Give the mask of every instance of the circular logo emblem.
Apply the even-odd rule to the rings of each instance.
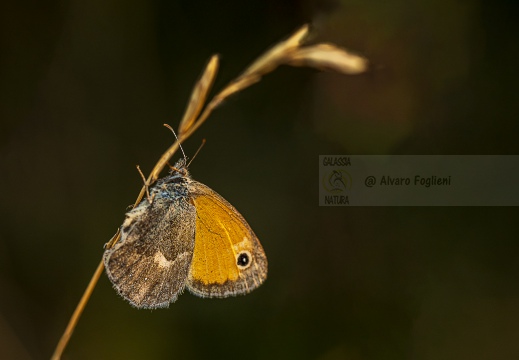
[[[333,193],[343,193],[350,189],[352,184],[352,179],[350,174],[344,170],[340,169],[334,169],[325,174],[322,179],[323,186],[328,192]]]

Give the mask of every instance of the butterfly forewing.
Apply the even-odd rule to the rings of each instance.
[[[260,285],[266,279],[267,271],[267,260],[260,242],[248,224],[232,205],[211,189],[200,183],[193,181],[189,185],[190,195],[196,209],[196,221],[195,248],[187,284],[188,289],[194,294],[204,297],[224,297],[248,293]]]

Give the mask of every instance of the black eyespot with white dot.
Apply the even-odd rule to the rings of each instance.
[[[248,268],[251,264],[252,259],[251,254],[247,251],[243,251],[238,254],[237,255],[237,264],[238,268],[243,269],[241,270]]]

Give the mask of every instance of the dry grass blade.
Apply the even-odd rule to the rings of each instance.
[[[246,69],[239,78],[244,78],[250,76],[258,76],[260,77],[265,74],[272,71],[283,62],[283,59],[295,49],[299,48],[304,41],[308,34],[309,29],[309,25],[304,25],[291,36],[287,40],[283,41],[276,45],[261,56]]]
[[[309,25],[304,25],[286,40],[279,43],[262,55],[247,68],[242,74],[216,95],[206,107],[203,113],[190,130],[189,135],[194,131],[207,119],[211,112],[230,96],[248,87],[261,80],[261,77],[274,70],[280,65],[305,66],[320,69],[330,69],[345,74],[357,74],[366,71],[368,62],[365,58],[352,54],[346,50],[331,44],[318,44],[305,47],[304,42],[307,37],[309,29]]]
[[[183,118],[180,123],[178,131],[180,136],[190,128],[199,115],[207,99],[207,95],[211,88],[217,73],[219,60],[217,55],[214,55],[210,60],[202,76],[193,89],[190,99]]]
[[[273,71],[277,67],[284,62],[287,55],[299,47],[308,34],[309,25],[304,25],[291,36],[287,40],[283,41],[276,45],[261,56],[255,61],[238,77],[234,80],[214,97],[211,102],[207,107],[211,111],[224,101],[228,97],[248,87],[261,80],[261,76]]]
[[[295,66],[303,66],[312,67],[320,69],[329,69],[346,74],[357,74],[366,71],[368,63],[365,58],[355,55],[339,47],[329,44],[320,44],[301,48],[291,54],[287,60],[288,64]]]
[[[70,320],[65,330],[60,339],[52,356],[51,355],[51,360],[57,360],[61,359],[62,354],[70,339],[76,326],[83,311],[102,273],[104,268],[104,264],[103,260],[101,260],[85,291]]]
[[[249,75],[245,77],[241,77],[232,82],[225,88],[214,97],[210,103],[211,107],[215,108],[227,98],[236,93],[243,90],[248,87],[260,81],[261,80],[261,76],[253,74],[254,75]]]

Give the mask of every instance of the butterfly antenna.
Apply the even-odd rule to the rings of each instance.
[[[187,163],[187,157],[179,140],[176,133],[172,127],[168,124],[162,124],[166,127],[170,130],[171,130],[174,135],[176,139],[179,143],[179,147],[181,151],[183,154],[185,162]]]
[[[203,139],[201,144],[196,152],[189,162],[186,167],[189,168],[190,165],[195,158],[198,154],[204,145],[205,145],[206,139]]]

